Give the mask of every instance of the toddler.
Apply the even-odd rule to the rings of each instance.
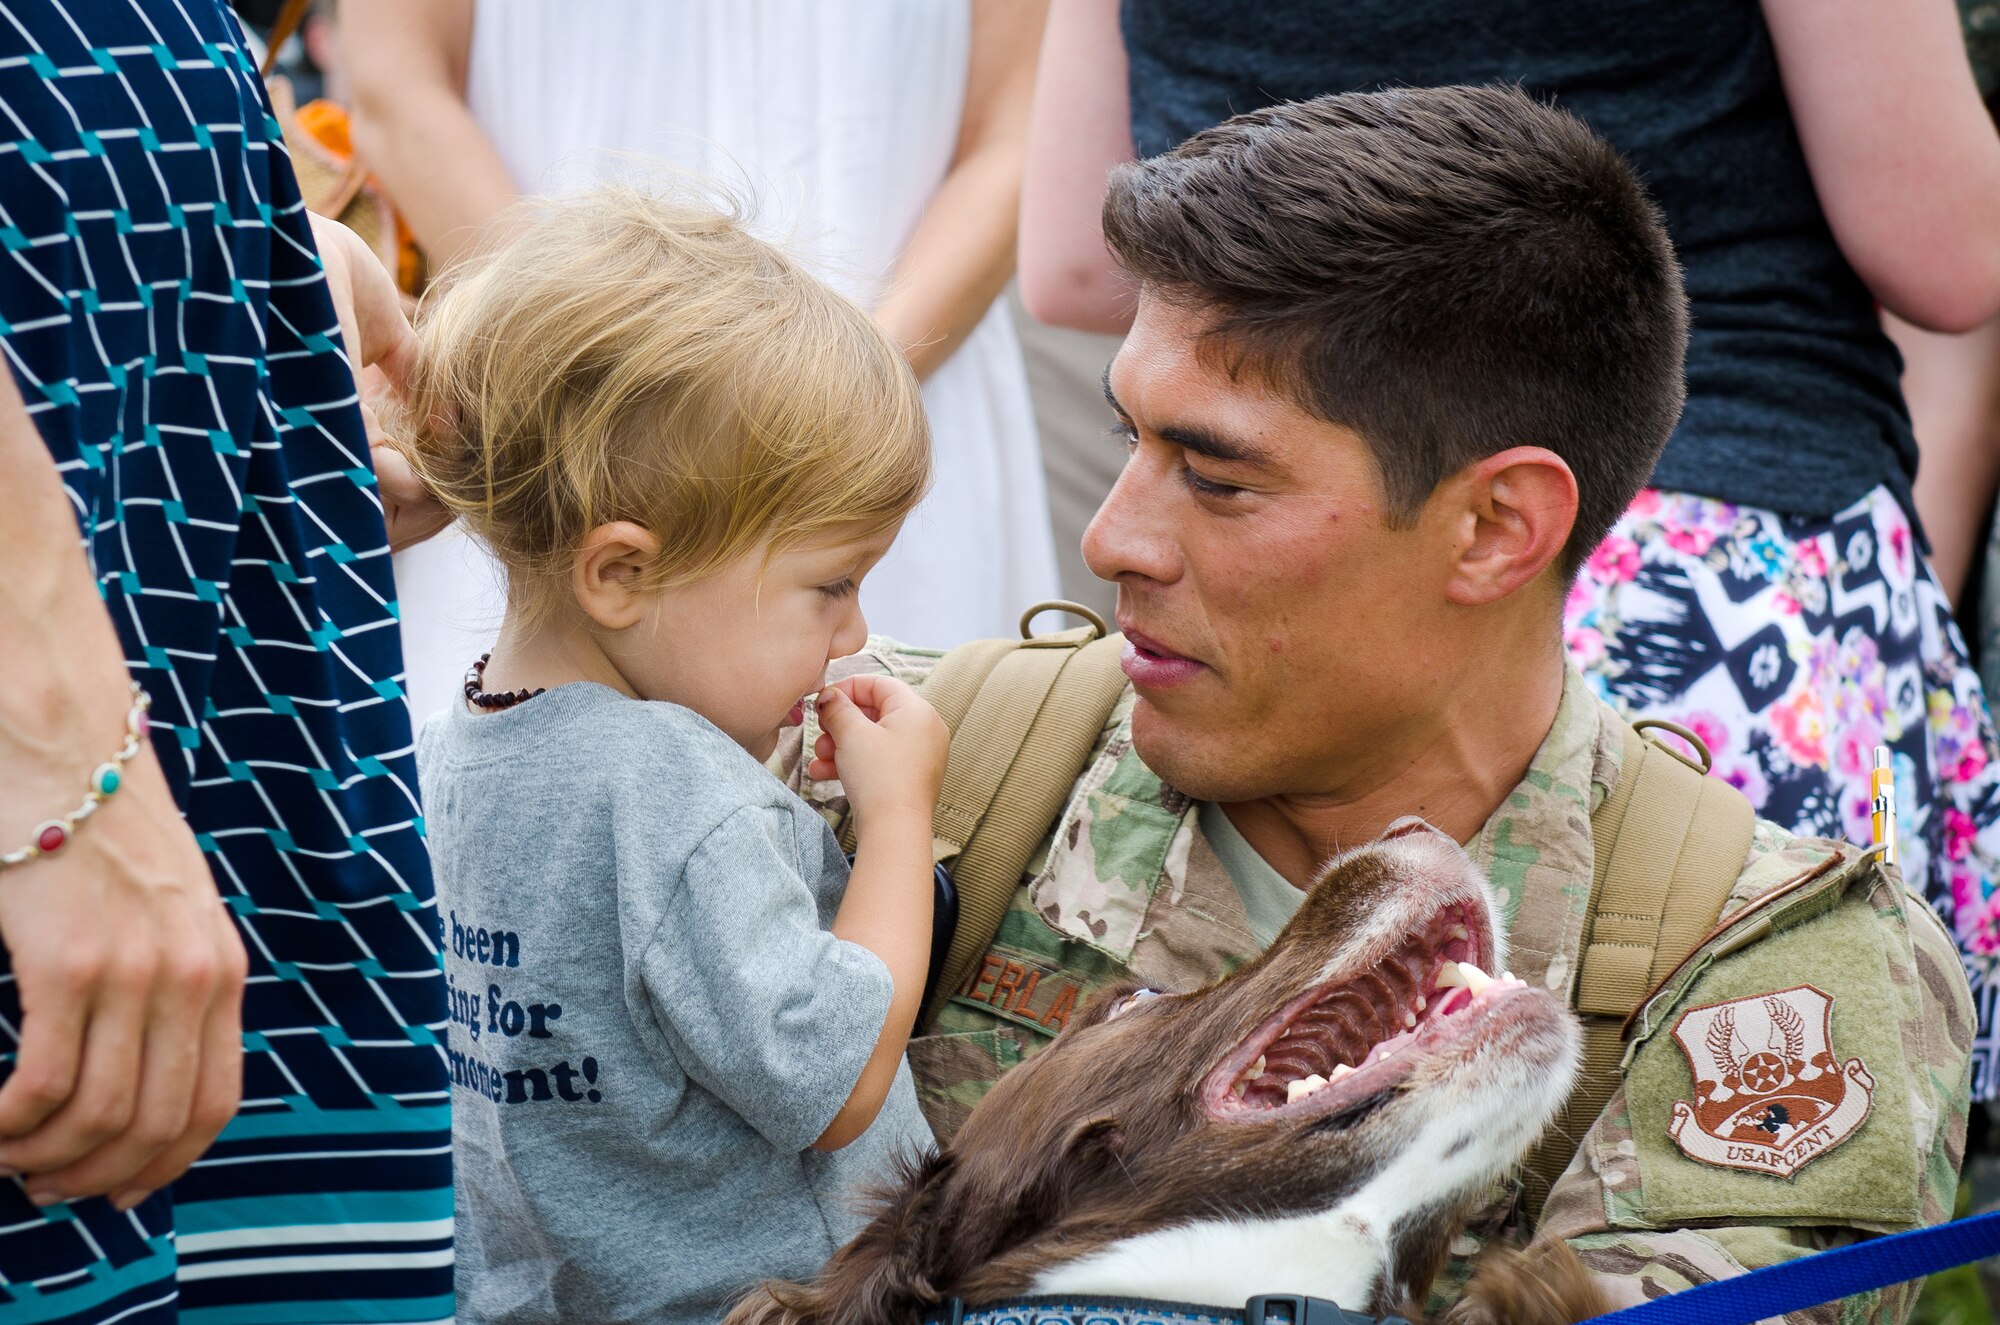
[[[418,756],[449,978],[460,1320],[710,1322],[763,1277],[807,1278],[858,1226],[848,1193],[929,1140],[903,1058],[928,962],[931,918],[931,819],[949,734],[908,686],[870,676],[820,690],[828,661],[864,646],[856,589],[927,487],[931,465],[918,388],[901,356],[864,313],[730,218],[618,190],[543,207],[422,313],[404,447],[427,482],[507,568],[508,610],[492,653],[468,671],[465,702],[426,725]],[[761,765],[814,691],[823,731],[811,775],[840,778],[858,819],[852,874],[828,826]]]

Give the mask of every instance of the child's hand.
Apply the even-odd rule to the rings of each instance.
[[[866,675],[847,678],[830,685],[818,695],[817,710],[821,730],[807,774],[816,780],[839,778],[855,811],[864,821],[877,814],[918,813],[928,816],[935,804],[949,750],[950,732],[943,720],[908,684],[888,676]]]

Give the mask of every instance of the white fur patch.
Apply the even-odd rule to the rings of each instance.
[[[1365,1305],[1373,1291],[1375,1275],[1387,1254],[1377,1231],[1350,1223],[1338,1210],[1274,1220],[1203,1221],[1151,1232],[1113,1245],[1093,1255],[1049,1270],[1037,1278],[1030,1292],[1078,1298],[1137,1297],[1235,1308],[1257,1293],[1297,1293],[1331,1300],[1347,1306]]]
[[[1038,1275],[1031,1292],[1082,1299],[1129,1296],[1236,1308],[1257,1293],[1295,1293],[1328,1299],[1350,1310],[1367,1310],[1380,1283],[1394,1275],[1389,1237],[1404,1219],[1458,1199],[1488,1183],[1517,1158],[1566,1096],[1575,1069],[1572,1055],[1565,1070],[1528,1071],[1509,1053],[1489,1053],[1450,1089],[1430,1095],[1402,1145],[1364,1186],[1330,1209],[1273,1218],[1202,1219],[1138,1235]],[[1479,1100],[1465,1100],[1464,1090],[1478,1090]],[[1244,1173],[1243,1182],[1258,1182],[1257,1174]]]

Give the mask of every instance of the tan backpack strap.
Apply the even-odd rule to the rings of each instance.
[[[935,823],[940,846],[950,844],[963,824],[970,827],[951,872],[960,903],[958,922],[937,986],[919,1024],[931,1021],[991,944],[1030,860],[1063,808],[1126,682],[1119,664],[1123,638],[1112,636],[1059,650],[1023,647],[993,672],[956,736]],[[966,748],[964,780],[955,784],[952,771]]]
[[[1030,859],[1066,802],[1126,684],[1120,664],[1123,637],[1105,634],[1105,622],[1095,612],[1071,602],[1037,603],[1022,616],[1022,640],[975,640],[946,652],[923,682],[921,693],[952,729],[953,739],[933,820],[933,860],[950,864],[959,907],[956,927],[931,1000],[917,1020],[921,1032],[991,944]],[[1061,610],[1089,621],[1090,626],[1038,636],[1027,635],[1036,617],[1046,610]],[[843,849],[854,850],[856,825],[850,814],[840,833]]]
[[[1583,1018],[1583,1059],[1577,1082],[1561,1113],[1526,1161],[1526,1194],[1531,1217],[1538,1219],[1542,1203],[1622,1080],[1623,1024],[1657,982],[1665,978],[1712,927],[1747,858],[1756,824],[1753,807],[1735,786],[1705,775],[1708,752],[1683,731],[1703,756],[1700,768],[1627,726],[1619,780],[1592,817],[1594,856],[1593,884],[1573,1001]]]
[[[999,666],[1020,652],[1027,640],[983,639],[969,642],[947,652],[924,680],[921,692],[955,736],[941,787],[938,812],[934,814],[934,860],[946,861],[956,857],[970,835],[971,826],[966,823],[956,837],[943,840],[941,823],[946,805],[953,807],[950,818],[955,824],[963,819],[962,805],[995,794],[1004,763],[995,772],[988,763],[974,769],[975,760],[969,744],[962,748],[959,739],[971,707]],[[1039,687],[1022,697],[1020,689],[1023,679],[1017,672],[1010,695],[1032,700],[1032,706],[1017,714],[1018,730],[1003,734],[1009,759],[1017,749],[1055,676],[1037,677]],[[843,849],[851,853],[855,848],[856,822],[851,814],[842,826],[840,838]],[[1064,637],[1061,645],[1072,649],[1083,641]],[[992,723],[987,721],[983,739],[993,740]],[[1063,656],[1049,653],[1049,659],[1060,664]]]
[[[933,817],[934,850],[939,861],[961,857],[989,812],[1006,813],[1012,808],[997,800],[1012,767],[1029,753],[1034,725],[1058,686],[1061,676],[1092,636],[1081,630],[1018,644],[996,663],[954,731],[952,746]]]
[[[1575,1007],[1580,1013],[1624,1020],[1653,986],[1669,972],[1713,924],[1746,859],[1754,830],[1755,812],[1740,791],[1627,728],[1625,750],[1631,790],[1607,846],[1598,842],[1589,925],[1576,987]]]
[[[987,679],[1002,660],[1019,649],[1021,641],[1000,639],[974,640],[947,652],[924,681],[921,693],[955,733]]]

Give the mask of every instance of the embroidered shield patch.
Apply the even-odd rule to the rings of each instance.
[[[1739,998],[1685,1011],[1672,1033],[1688,1062],[1695,1081],[1695,1101],[1676,1101],[1667,1127],[1671,1138],[1690,1160],[1790,1179],[1803,1166],[1838,1146],[1862,1124],[1871,1109],[1874,1080],[1858,1057],[1836,1065],[1830,1040],[1831,997],[1807,984],[1771,993]]]

